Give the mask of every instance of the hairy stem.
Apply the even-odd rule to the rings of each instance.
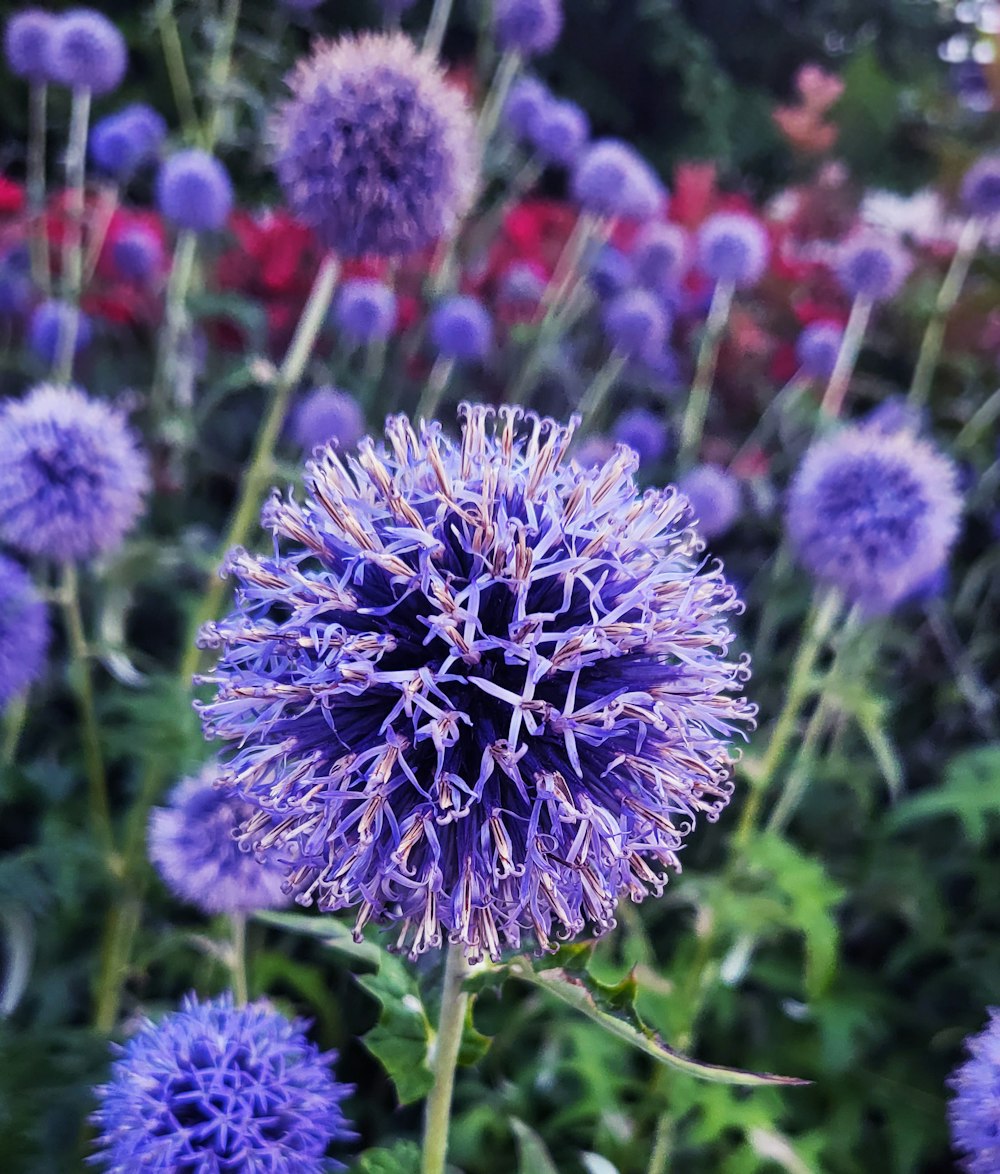
[[[422,1174],[444,1174],[447,1151],[454,1081],[468,1003],[468,995],[461,989],[468,972],[468,966],[460,943],[448,947],[442,991],[440,1021],[433,1045],[432,1064],[434,1082],[426,1102],[422,1168]]]

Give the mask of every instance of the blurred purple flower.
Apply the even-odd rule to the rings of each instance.
[[[322,387],[313,391],[302,400],[295,413],[292,425],[293,438],[307,455],[319,446],[335,442],[340,449],[353,449],[366,431],[364,415],[356,400],[348,394],[331,387]]]
[[[635,408],[621,414],[615,422],[612,432],[614,439],[617,443],[626,445],[636,452],[641,466],[659,464],[666,456],[670,447],[670,431],[662,415],[643,408]]]
[[[674,288],[686,272],[691,247],[688,233],[682,226],[671,223],[654,221],[645,225],[637,235],[632,249],[631,256],[637,283],[649,289],[661,293]]]
[[[569,166],[574,163],[589,139],[590,125],[586,114],[577,104],[570,101],[551,100],[543,105],[532,122],[529,131],[529,140],[541,159],[550,164]]]
[[[840,250],[836,268],[840,283],[845,292],[852,297],[862,296],[876,302],[893,298],[903,286],[911,267],[909,257],[897,240],[886,235],[865,231],[844,242]]]
[[[695,529],[705,538],[711,540],[726,533],[740,516],[742,509],[742,496],[739,482],[731,473],[717,465],[703,464],[693,468],[679,480],[678,487],[690,503],[694,518]]]
[[[842,345],[844,332],[841,325],[833,321],[821,320],[807,325],[801,332],[796,343],[796,356],[802,374],[810,378],[820,380],[828,380],[832,374]]]
[[[233,204],[234,194],[229,176],[223,165],[213,156],[199,149],[189,149],[174,154],[165,160],[158,175],[156,190],[158,207],[165,218],[179,228],[196,232],[218,231],[226,224]]]
[[[604,245],[596,253],[590,262],[588,272],[588,281],[599,298],[605,301],[623,292],[634,281],[634,271],[631,259],[614,245]]]
[[[525,56],[532,56],[549,52],[555,45],[561,33],[563,23],[562,0],[494,0],[493,9],[494,30],[498,46],[504,52],[515,52]]]
[[[383,282],[376,279],[355,278],[345,281],[338,292],[333,312],[334,321],[343,333],[353,342],[364,344],[387,339],[397,323],[397,302],[393,290]]]
[[[714,213],[704,221],[698,230],[697,241],[699,265],[708,277],[717,282],[727,282],[739,287],[754,286],[764,274],[770,257],[770,244],[766,230],[759,220],[745,213]]]
[[[430,316],[429,331],[431,341],[439,357],[463,362],[482,361],[492,348],[494,336],[492,319],[486,307],[477,299],[470,296],[460,295],[448,298],[436,307]]]
[[[11,70],[15,75],[35,84],[43,84],[52,80],[52,52],[57,22],[57,18],[45,11],[33,8],[21,10],[10,16],[5,27],[4,44],[5,57]]]
[[[160,273],[165,267],[164,251],[160,240],[151,229],[138,225],[124,231],[115,240],[111,249],[111,255],[115,268],[120,275],[130,281],[145,282]]]
[[[982,156],[968,170],[963,178],[960,191],[960,199],[967,213],[972,216],[987,218],[1000,214],[1000,152]]]
[[[605,139],[594,142],[583,151],[577,161],[571,179],[572,194],[583,210],[599,216],[614,217],[619,216],[640,221],[652,219],[664,209],[666,202],[666,189],[651,168],[631,146],[618,140]]]
[[[0,710],[37,680],[43,669],[49,641],[49,628],[46,607],[27,572],[7,556],[0,554],[0,597],[4,601],[0,611]]]
[[[661,302],[647,290],[636,288],[618,294],[605,307],[603,318],[604,331],[611,347],[631,359],[640,359],[663,350],[670,326],[669,317]]]
[[[94,165],[105,173],[120,179],[126,179],[140,166],[155,159],[166,137],[167,129],[165,121],[155,110],[143,104],[134,104],[106,117],[95,124],[90,134],[89,153]]]
[[[544,108],[553,101],[552,95],[544,84],[532,77],[521,77],[514,81],[503,107],[502,122],[517,139],[530,140],[534,124]]]
[[[39,304],[32,313],[28,328],[28,343],[32,351],[43,364],[50,366],[56,361],[61,334],[71,323],[73,316],[77,318],[74,355],[82,354],[89,346],[92,339],[92,326],[88,316],[68,303],[57,300],[49,300]]]
[[[119,86],[124,77],[128,60],[127,50],[124,38],[116,26],[106,17],[95,10],[80,8],[70,10],[57,20],[51,46],[49,73],[51,79],[73,89],[87,90],[98,95],[109,93]]]
[[[1000,1010],[991,1007],[989,1023],[979,1034],[970,1037],[965,1041],[969,1057],[955,1072],[949,1082],[954,1094],[947,1110],[954,1149],[961,1155],[960,1167],[969,1174],[995,1174],[1000,1168],[1000,1129],[998,1125],[998,1106],[1000,1102]]]

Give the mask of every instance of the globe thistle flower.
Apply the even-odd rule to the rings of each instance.
[[[167,132],[166,123],[157,111],[144,104],[134,104],[97,122],[92,129],[89,142],[90,157],[96,167],[106,174],[122,180],[127,179],[141,166],[155,158],[165,140]]]
[[[611,347],[629,358],[639,359],[663,349],[670,324],[669,318],[661,302],[646,289],[632,289],[617,295],[605,308],[603,322],[605,333]]]
[[[869,411],[861,422],[862,427],[877,430],[885,434],[904,432],[917,435],[922,431],[925,424],[925,414],[908,403],[903,395],[892,395]]]
[[[711,464],[702,464],[693,468],[678,480],[678,487],[690,504],[694,515],[696,529],[707,541],[721,536],[731,529],[742,512],[742,496],[739,483],[733,475],[721,467]]]
[[[233,204],[233,188],[227,171],[217,159],[200,149],[189,149],[173,155],[164,162],[157,179],[157,204],[164,217],[180,229],[201,232],[217,231],[226,224]]]
[[[907,431],[886,433],[876,428],[850,427],[813,445],[800,466],[789,491],[786,525],[798,559],[817,580],[840,590],[848,600],[875,612],[890,609],[946,561],[958,532],[961,505],[955,465],[927,442]]]
[[[37,680],[43,669],[49,641],[49,629],[45,604],[38,594],[30,577],[21,566],[0,553],[0,596],[3,600],[3,606],[0,610],[0,710]]]
[[[396,325],[398,310],[396,296],[391,288],[377,279],[356,278],[345,281],[340,290],[333,311],[334,321],[347,337],[355,342],[364,344],[387,339]]]
[[[499,48],[505,52],[516,52],[525,57],[547,53],[554,47],[562,31],[563,17],[561,0],[495,0],[493,8],[494,31]]]
[[[518,947],[526,934],[543,950],[592,926],[596,933],[612,928],[618,899],[660,893],[698,816],[715,820],[732,793],[730,739],[752,719],[752,708],[738,697],[748,666],[728,659],[729,618],[740,606],[717,565],[705,566],[685,503],[672,489],[637,495],[634,454],[621,447],[603,467],[586,471],[566,458],[574,430],[555,423],[505,407],[494,431],[491,408],[465,406],[461,443],[452,443],[434,422],[416,431],[403,416],[389,419],[385,448],[366,440],[351,460],[323,451],[306,469],[306,501],[272,499],[263,516],[279,547],[272,557],[231,551],[226,569],[238,580],[236,614],[203,630],[202,645],[220,650],[214,700],[199,706],[206,735],[231,743],[225,780],[259,811],[242,829],[241,841],[254,850],[297,854],[287,882],[299,901],[330,910],[357,907],[356,934],[370,921],[397,924],[396,947],[416,956],[449,938],[472,959]]]
[[[479,157],[474,120],[462,94],[447,82],[439,65],[401,33],[350,37],[322,45],[288,78],[292,96],[279,110],[273,129],[276,171],[291,209],[329,247],[348,257],[363,256],[397,257],[415,253],[450,234],[472,203],[478,179]]]
[[[615,456],[616,443],[610,437],[598,435],[588,437],[573,448],[572,459],[583,469],[588,470],[605,465]]]
[[[7,21],[4,38],[4,52],[11,73],[33,84],[44,84],[52,79],[51,71],[52,51],[57,19],[49,13],[38,9],[30,8],[14,13]]]
[[[882,301],[894,297],[902,287],[910,271],[910,260],[901,245],[892,237],[871,232],[862,232],[842,244],[836,266],[837,276],[844,291],[852,297],[864,297],[872,301]]]
[[[474,297],[459,295],[447,299],[437,306],[430,317],[429,332],[432,344],[440,357],[461,362],[474,362],[483,360],[492,348],[494,335],[492,319],[484,305]]]
[[[297,13],[303,13],[312,11],[320,6],[323,0],[280,0],[282,6],[291,11]]]
[[[178,1171],[270,1170],[278,1174],[314,1174],[344,1167],[325,1158],[330,1146],[356,1140],[341,1106],[354,1088],[336,1082],[331,1071],[337,1053],[323,1053],[306,1037],[307,1021],[287,1019],[263,1000],[238,1008],[229,993],[203,1003],[192,994],[157,1024],[147,1018],[123,1047],[113,1046],[116,1057],[108,1083],[95,1089],[100,1104],[91,1119],[99,1131],[93,1162],[107,1174],[134,1174],[139,1170]]]
[[[677,224],[662,222],[650,222],[641,229],[635,240],[631,254],[636,282],[650,290],[662,292],[674,289],[686,271],[690,248],[689,235],[685,229]]]
[[[619,444],[626,445],[634,451],[639,459],[640,467],[657,464],[665,458],[670,446],[670,432],[663,417],[645,408],[635,408],[622,413],[615,422],[612,432],[614,440]]]
[[[968,169],[963,178],[960,190],[960,200],[966,212],[971,216],[986,218],[1000,214],[1000,153],[993,153],[982,156]]]
[[[83,353],[89,346],[92,339],[92,326],[88,316],[70,304],[59,300],[49,300],[39,304],[33,312],[28,327],[28,346],[43,364],[50,366],[55,362],[63,332],[69,328],[74,318],[76,319],[76,330],[74,346],[74,356]]]
[[[148,228],[138,225],[123,231],[114,241],[111,246],[111,258],[117,272],[128,280],[141,283],[147,281],[162,271],[166,267],[163,246],[158,236]]]
[[[286,906],[291,900],[282,890],[284,871],[268,859],[261,860],[241,849],[234,838],[238,828],[254,814],[254,809],[215,785],[219,777],[219,766],[210,762],[196,775],[180,781],[169,797],[167,806],[151,810],[148,831],[148,856],[168,888],[179,898],[208,914],[243,914]]]
[[[0,260],[0,316],[20,318],[26,314],[32,300],[33,290],[30,274],[30,264],[27,253],[21,246],[14,246]]]
[[[589,139],[590,131],[589,119],[585,113],[575,102],[552,100],[543,104],[529,127],[528,138],[540,158],[547,163],[569,167],[576,160]]]
[[[698,230],[697,241],[699,264],[707,276],[717,282],[727,282],[739,287],[750,287],[758,282],[766,269],[770,255],[770,244],[766,230],[756,218],[743,213],[716,213],[705,220]]]
[[[590,263],[587,274],[588,283],[601,301],[606,301],[623,292],[634,282],[634,269],[631,259],[614,245],[604,245],[596,253]]]
[[[81,8],[71,10],[58,19],[52,42],[49,69],[51,78],[69,88],[87,90],[94,94],[101,95],[111,92],[120,85],[127,67],[127,50],[124,38],[116,26],[102,14],[93,10]]]
[[[0,411],[0,539],[21,552],[61,562],[85,560],[117,548],[142,512],[148,485],[147,461],[123,415],[104,403],[88,398],[80,389],[40,384],[23,399],[7,401]]]
[[[544,271],[535,261],[512,261],[501,273],[498,283],[498,300],[507,303],[525,304],[535,307],[539,304],[549,284]]]
[[[639,221],[650,220],[662,211],[666,200],[665,188],[647,163],[626,143],[612,139],[603,139],[593,143],[582,152],[575,166],[571,180],[572,194],[583,209],[595,215],[613,217],[619,216]]]
[[[545,85],[535,78],[523,75],[512,84],[502,110],[502,123],[514,137],[521,140],[530,141],[534,124],[545,107],[553,101],[552,95]]]
[[[832,321],[817,321],[806,326],[800,334],[796,342],[795,353],[802,374],[810,378],[820,380],[828,380],[832,374],[843,342],[844,329],[840,324]]]
[[[366,431],[364,415],[356,400],[346,393],[331,387],[321,387],[309,394],[298,407],[293,419],[292,430],[295,441],[305,453],[310,453],[319,446],[334,442],[342,449],[353,449]]]
[[[1000,1131],[998,1127],[998,1105],[1000,1101],[1000,1009],[990,1008],[988,1025],[979,1033],[968,1038],[965,1045],[970,1057],[950,1077],[949,1084],[954,1093],[948,1112],[953,1147],[961,1155],[960,1168],[970,1174],[994,1174],[1000,1167]]]

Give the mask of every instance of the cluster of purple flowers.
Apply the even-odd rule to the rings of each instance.
[[[127,64],[127,51],[123,36],[114,24],[101,14],[89,9],[77,8],[57,17],[38,9],[26,9],[14,15],[7,24],[4,42],[5,55],[12,72],[33,84],[57,83],[75,90],[86,90],[96,94],[105,94],[117,88],[123,79]]]

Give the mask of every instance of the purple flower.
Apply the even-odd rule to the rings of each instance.
[[[684,275],[687,269],[690,246],[689,235],[685,229],[677,224],[653,221],[644,226],[636,237],[631,256],[637,282],[648,289],[659,292],[671,291]]]
[[[738,519],[742,510],[742,497],[739,483],[733,475],[717,465],[705,464],[694,467],[678,481],[678,487],[690,503],[694,518],[695,529],[705,538],[711,540],[726,533]]]
[[[261,860],[241,849],[234,838],[240,826],[254,814],[254,809],[216,786],[220,773],[218,765],[210,762],[196,775],[180,781],[169,797],[168,806],[151,810],[148,832],[148,855],[168,888],[179,898],[208,914],[237,914],[284,907],[291,902],[282,889],[284,871],[269,860]]]
[[[515,52],[527,57],[547,53],[554,47],[562,30],[563,16],[561,0],[494,0],[493,11],[494,29],[498,45],[503,52]]]
[[[305,453],[310,453],[319,446],[335,442],[340,449],[353,449],[366,431],[364,415],[356,400],[346,393],[331,387],[321,387],[312,392],[301,402],[294,416],[292,430],[295,441]]]
[[[817,580],[840,590],[848,600],[872,611],[887,611],[945,563],[958,532],[961,505],[955,465],[930,444],[906,430],[888,433],[870,427],[850,427],[812,445],[789,490],[786,523],[798,559]]]
[[[614,439],[618,444],[626,445],[636,453],[639,459],[640,466],[655,465],[664,459],[670,447],[670,434],[667,424],[661,415],[644,408],[635,408],[621,414],[616,421],[612,430]]]
[[[663,211],[666,200],[666,191],[658,177],[632,147],[618,140],[604,139],[593,143],[582,152],[572,173],[571,186],[573,196],[584,210],[599,216],[620,216],[640,221],[651,219]]]
[[[529,141],[534,124],[544,108],[553,101],[552,96],[545,85],[533,77],[520,77],[513,83],[503,108],[502,120],[507,129],[518,139]]]
[[[550,100],[542,105],[529,127],[529,139],[539,156],[547,163],[568,166],[575,162],[589,138],[590,127],[587,115],[578,105],[570,101]]]
[[[14,13],[7,21],[4,38],[4,51],[9,67],[14,74],[34,84],[44,84],[52,79],[51,71],[52,51],[57,19],[49,13],[38,9],[30,8]]]
[[[885,434],[908,432],[916,436],[922,431],[925,423],[924,415],[919,409],[912,407],[901,394],[888,397],[867,413],[862,422],[863,427],[877,430]]]
[[[590,263],[588,271],[588,282],[601,300],[607,300],[623,292],[634,280],[634,271],[631,259],[614,245],[604,245],[599,249]]]
[[[127,67],[127,51],[124,39],[117,27],[103,15],[93,10],[81,8],[68,11],[57,21],[52,43],[49,64],[49,72],[52,79],[70,88],[86,90],[98,95],[109,93],[120,85]]]
[[[8,251],[0,260],[0,316],[19,318],[26,314],[32,300],[33,290],[26,252],[19,246]]]
[[[860,233],[842,244],[837,264],[837,274],[843,290],[852,297],[863,296],[875,302],[889,299],[899,292],[909,273],[911,264],[905,251],[894,238],[868,231]]]
[[[263,1000],[237,1008],[229,993],[202,1003],[192,994],[157,1024],[146,1018],[125,1046],[117,1048],[109,1083],[96,1089],[100,1105],[91,1118],[100,1132],[92,1161],[107,1174],[135,1174],[139,1170],[205,1172],[265,1170],[280,1174],[313,1174],[344,1167],[325,1158],[330,1144],[356,1140],[341,1105],[354,1088],[335,1082],[331,1070],[337,1054],[323,1053],[306,1037],[307,1021],[287,1019]]]
[[[165,140],[167,131],[166,123],[158,113],[150,107],[142,104],[134,104],[97,122],[91,132],[89,144],[90,156],[96,167],[105,173],[120,179],[126,179],[142,165],[154,159]]]
[[[450,233],[472,203],[478,181],[479,155],[474,120],[461,93],[447,82],[436,61],[419,52],[407,37],[399,33],[367,35],[322,45],[289,77],[293,97],[282,105],[274,124],[276,170],[291,209],[329,246],[348,258],[369,254],[385,257],[412,255]]]
[[[46,606],[38,594],[30,577],[21,566],[0,553],[0,597],[4,601],[0,611],[0,710],[37,680],[43,669],[49,642],[49,629]]]
[[[498,298],[507,303],[535,306],[539,304],[545,293],[548,283],[545,273],[537,263],[530,261],[513,261],[504,270],[499,278],[498,289]]]
[[[969,215],[980,217],[991,217],[1000,212],[1000,153],[991,153],[983,156],[968,169],[963,178],[960,191],[961,202]]]
[[[842,345],[844,332],[842,326],[832,321],[816,321],[805,327],[800,334],[796,344],[796,355],[802,374],[810,378],[820,380],[828,380],[832,374]]]
[[[493,346],[493,323],[488,311],[480,301],[470,296],[460,295],[446,299],[436,307],[430,317],[429,332],[432,343],[439,356],[461,362],[482,361]]]
[[[147,462],[123,416],[106,404],[89,398],[79,389],[42,384],[21,400],[8,400],[0,411],[0,539],[21,552],[59,562],[84,560],[117,548],[142,512],[148,485]]]
[[[378,279],[354,278],[344,282],[338,294],[333,313],[336,324],[350,340],[362,344],[385,340],[395,327],[397,319],[397,301],[392,289]]]
[[[632,289],[617,295],[605,308],[603,321],[605,333],[612,348],[633,359],[640,359],[663,350],[670,325],[669,317],[660,301],[646,289]]]
[[[575,446],[571,457],[581,468],[588,470],[598,466],[602,467],[610,461],[616,452],[616,445],[608,436],[591,436],[582,440],[580,444]]]
[[[162,271],[165,265],[164,251],[160,240],[154,232],[142,226],[135,226],[122,232],[113,243],[111,250],[112,261],[118,273],[129,281],[145,282]]]
[[[157,203],[162,214],[178,228],[198,232],[217,231],[225,225],[233,204],[233,189],[227,171],[217,159],[200,149],[188,149],[169,157],[163,164],[157,179]]]
[[[766,269],[770,255],[770,243],[764,226],[755,218],[747,214],[735,212],[731,213],[717,213],[707,218],[698,229],[697,240],[699,264],[706,275],[717,282],[727,282],[740,287],[748,287],[757,283]]]
[[[994,1174],[1000,1167],[1000,1122],[997,1117],[1000,1100],[1000,1010],[991,1007],[989,1024],[978,1034],[970,1037],[965,1042],[970,1057],[955,1072],[948,1082],[955,1095],[949,1104],[948,1115],[954,1149],[961,1155],[961,1168],[969,1174]]]
[[[28,343],[33,353],[45,364],[50,366],[55,362],[63,332],[70,327],[73,317],[77,318],[74,355],[79,355],[88,348],[92,339],[92,329],[89,317],[68,303],[56,300],[50,300],[39,304],[32,314],[28,328]]]
[[[263,516],[279,547],[270,557],[232,551],[226,568],[237,578],[237,612],[203,631],[202,644],[220,650],[213,701],[199,706],[206,735],[229,742],[227,782],[259,811],[242,829],[244,844],[297,855],[288,880],[299,901],[330,910],[357,907],[356,934],[370,921],[397,924],[395,946],[417,955],[450,939],[474,959],[518,947],[526,934],[543,950],[592,926],[596,933],[612,928],[617,900],[660,893],[699,814],[715,820],[730,797],[731,738],[752,720],[753,708],[737,696],[748,673],[746,662],[728,660],[729,618],[741,606],[717,567],[700,560],[686,505],[672,489],[637,493],[634,454],[622,447],[602,469],[586,471],[566,458],[574,429],[503,407],[494,427],[491,408],[465,406],[462,442],[455,444],[433,422],[416,431],[403,416],[388,420],[384,448],[367,439],[349,463],[328,451],[306,467],[306,501],[272,499]]]

